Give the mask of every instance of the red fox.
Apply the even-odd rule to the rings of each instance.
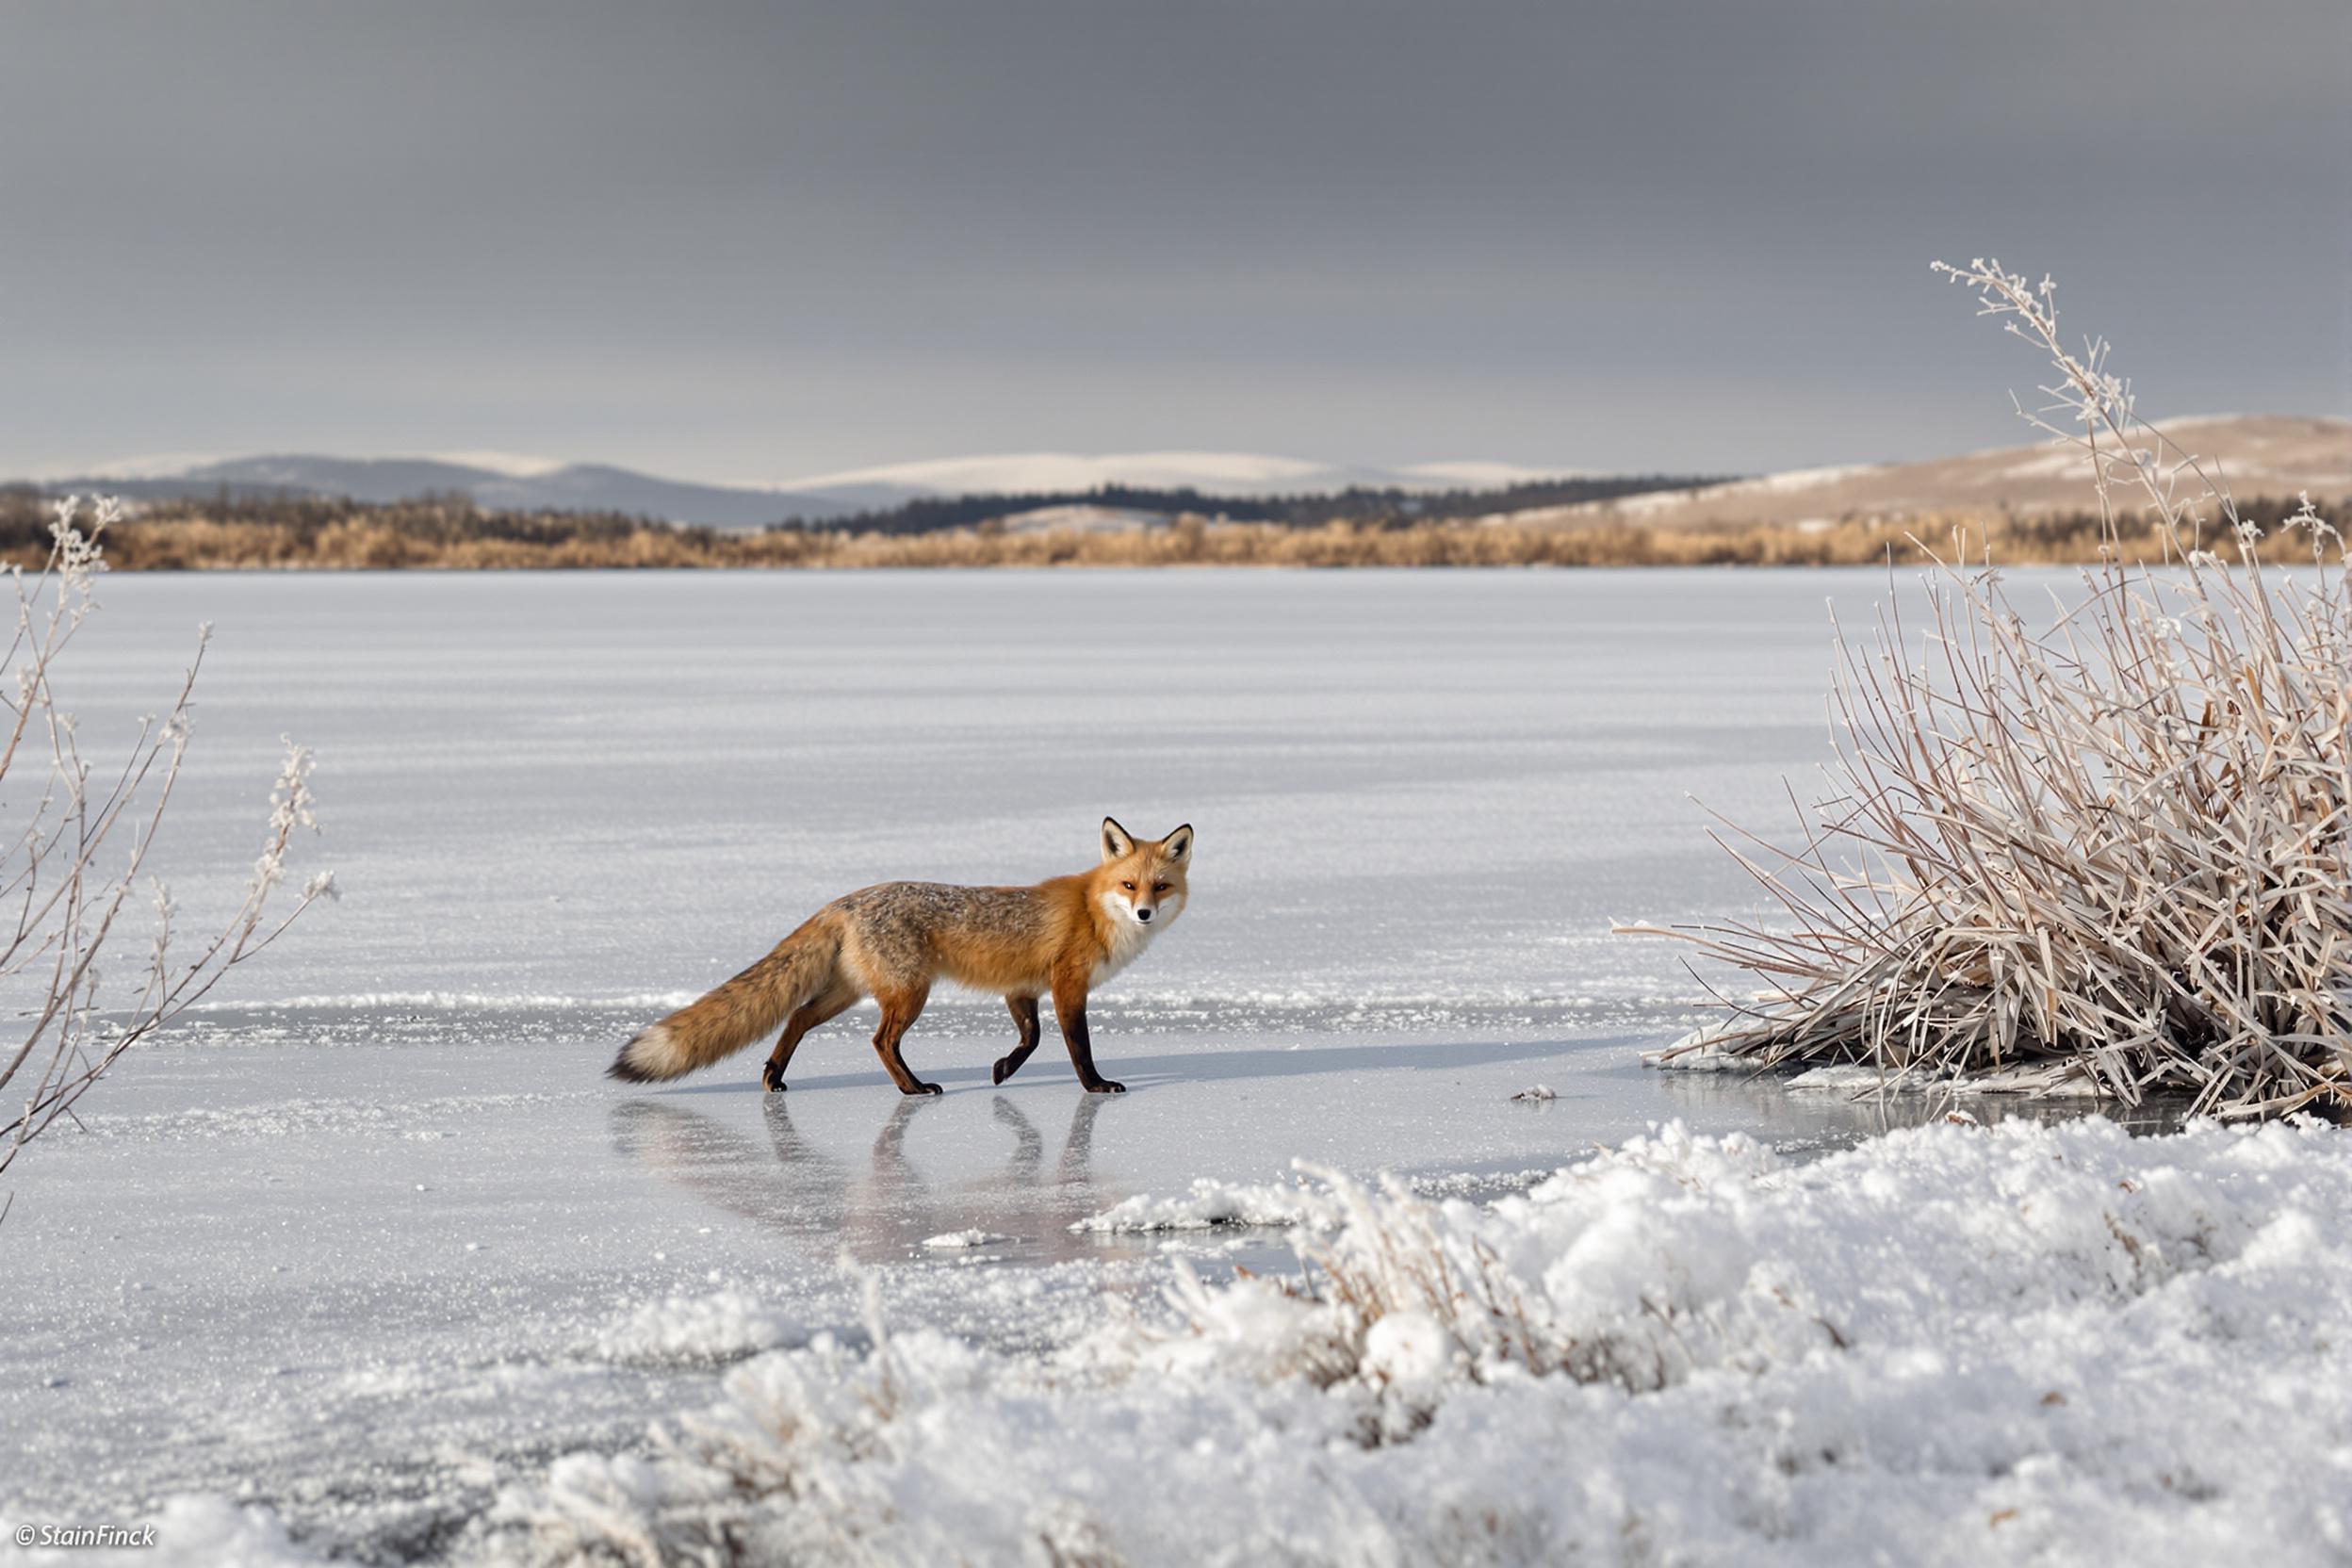
[[[1038,998],[1049,993],[1077,1076],[1088,1093],[1124,1093],[1124,1085],[1102,1078],[1095,1069],[1085,1009],[1089,991],[1131,963],[1184,910],[1194,830],[1185,824],[1158,841],[1138,841],[1107,816],[1101,825],[1101,863],[1088,871],[1027,887],[967,887],[914,882],[889,882],[850,893],[821,909],[762,958],[704,997],[640,1032],[619,1051],[608,1076],[628,1081],[666,1080],[714,1063],[782,1024],[782,1033],[761,1074],[767,1091],[782,1091],[786,1069],[804,1036],[869,995],[880,1003],[881,1020],[872,1043],[900,1091],[907,1095],[942,1093],[940,1086],[915,1078],[899,1049],[938,978],[1004,994],[1017,1027],[1020,1043],[993,1066],[993,1081],[1001,1085],[1029,1058],[1040,1040]]]

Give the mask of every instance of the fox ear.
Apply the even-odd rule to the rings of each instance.
[[[1102,858],[1104,862],[1119,859],[1132,853],[1135,847],[1134,838],[1112,818],[1105,816],[1102,825]]]
[[[1188,823],[1170,832],[1162,841],[1163,851],[1168,860],[1175,862],[1186,859],[1193,845],[1194,830]]]

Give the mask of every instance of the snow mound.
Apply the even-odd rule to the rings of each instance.
[[[926,1249],[944,1250],[973,1249],[1004,1244],[1012,1239],[1004,1235],[973,1229],[967,1229],[926,1237],[922,1244]]]
[[[625,1364],[648,1365],[704,1364],[739,1360],[806,1337],[801,1326],[742,1290],[727,1289],[698,1297],[677,1296],[641,1306],[598,1337],[593,1349],[598,1359]]]
[[[1486,1207],[1328,1180],[1282,1202],[1324,1231],[1319,1275],[1206,1285],[1179,1271],[1165,1315],[1035,1357],[980,1348],[928,1330],[881,1335],[872,1350],[819,1340],[734,1369],[725,1405],[671,1425],[649,1454],[568,1456],[537,1486],[509,1490],[485,1546],[538,1560],[683,1558],[722,1540],[744,1561],[1091,1560],[1132,1563],[1668,1562],[2342,1562],[2352,1538],[2352,1135],[2310,1123],[2132,1139],[2108,1121],[1933,1125],[1794,1168],[1746,1137],[1694,1138],[1671,1126]],[[1235,1195],[1195,1191],[1203,1215]]]
[[[1132,1196],[1101,1214],[1074,1221],[1069,1229],[1078,1233],[1111,1233],[1195,1230],[1232,1225],[1280,1227],[1298,1225],[1326,1213],[1328,1207],[1303,1188],[1275,1184],[1229,1183],[1199,1178],[1184,1197],[1166,1200],[1144,1195]]]
[[[111,1520],[131,1537],[121,1544],[76,1545],[39,1532],[45,1528],[94,1527],[96,1521],[26,1520],[0,1516],[0,1568],[71,1563],[76,1568],[210,1568],[232,1563],[241,1568],[302,1568],[326,1560],[293,1544],[278,1517],[263,1508],[238,1505],[218,1497],[180,1495],[169,1498],[160,1510],[132,1525]],[[152,1544],[136,1533],[153,1527]]]

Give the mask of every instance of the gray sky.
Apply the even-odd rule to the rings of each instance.
[[[1010,3],[304,5],[0,1],[0,475],[156,451],[514,449],[743,482],[919,458],[1020,449],[1233,449],[1368,464],[1477,458],[1608,469],[1727,469],[1924,455],[2017,439],[2005,398],[2036,369],[1926,267],[1984,253],[2059,280],[2070,325],[2112,336],[2151,411],[2352,411],[2352,23],[2341,0],[1642,4]]]

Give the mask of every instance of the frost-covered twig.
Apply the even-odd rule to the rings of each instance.
[[[331,874],[316,876],[289,900],[278,892],[293,834],[316,826],[308,783],[312,755],[289,742],[255,874],[222,926],[184,961],[175,948],[177,906],[163,884],[145,880],[146,864],[178,780],[190,736],[191,702],[210,628],[201,630],[196,653],[161,721],[147,719],[118,767],[100,776],[83,754],[74,717],[61,707],[53,683],[63,653],[95,604],[95,580],[106,565],[101,534],[120,515],[116,503],[68,498],[57,504],[48,565],[31,578],[12,572],[17,615],[7,658],[15,672],[0,752],[0,787],[13,782],[29,802],[19,823],[0,827],[0,993],[19,1021],[13,1041],[0,1042],[0,1102],[10,1107],[0,1128],[0,1172],[73,1107],[122,1055],[211,991],[232,968],[266,949],[312,902],[335,895]],[[99,965],[128,901],[142,885],[148,887],[157,923],[150,950],[120,988],[106,986]]]

